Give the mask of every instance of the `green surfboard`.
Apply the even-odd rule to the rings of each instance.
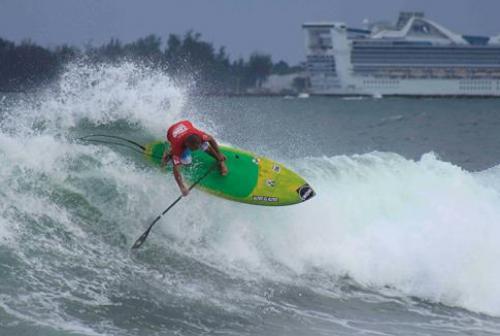
[[[229,170],[228,175],[222,177],[216,168],[198,184],[197,188],[209,193],[226,199],[249,204],[269,206],[281,206],[301,203],[311,198],[316,194],[303,178],[281,164],[264,157],[252,153],[221,145],[220,150],[226,157],[226,164]],[[216,164],[215,158],[202,151],[192,151],[193,163],[182,167],[182,172],[186,180],[193,182],[197,180]],[[160,165],[164,151],[170,151],[169,143],[158,141],[145,145],[145,156],[155,164]],[[168,164],[166,169],[171,171],[171,164]]]

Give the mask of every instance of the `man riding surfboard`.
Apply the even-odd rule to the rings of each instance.
[[[162,158],[162,165],[165,165],[170,158],[173,163],[173,171],[175,179],[181,191],[183,196],[188,196],[189,190],[184,183],[180,168],[181,165],[188,165],[192,163],[191,151],[202,150],[214,157],[218,161],[221,175],[225,176],[229,172],[225,163],[225,156],[220,152],[218,144],[213,137],[194,127],[190,121],[186,120],[182,120],[174,124],[168,129],[166,138],[170,145],[170,152],[165,151]]]

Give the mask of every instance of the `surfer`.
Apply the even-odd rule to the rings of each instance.
[[[223,176],[227,175],[228,171],[225,161],[225,156],[220,152],[218,144],[213,137],[194,127],[190,121],[183,120],[171,125],[167,132],[167,140],[170,144],[171,152],[165,151],[162,158],[162,163],[163,167],[170,159],[173,163],[173,171],[175,179],[181,191],[183,196],[188,196],[189,190],[184,183],[180,168],[181,165],[188,165],[192,163],[191,151],[202,150],[214,157],[218,162],[221,175]]]

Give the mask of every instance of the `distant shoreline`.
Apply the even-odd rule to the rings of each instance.
[[[379,98],[376,98],[371,95],[364,95],[360,94],[350,95],[316,94],[310,94],[310,98],[314,97],[333,98],[350,98],[357,97],[378,99],[391,98],[398,98],[421,99],[425,99],[430,98],[437,99],[441,98],[472,99],[482,98],[483,99],[499,99],[500,96],[482,95],[385,95]],[[284,98],[286,97],[296,99],[309,99],[307,98],[300,98],[296,95],[286,95],[274,93],[265,93],[253,94],[243,93],[241,94],[195,94],[192,96],[207,97],[274,97],[279,97]]]
[[[305,98],[299,97],[296,95],[289,95],[274,93],[242,93],[238,94],[234,93],[220,94],[199,94],[191,93],[190,96],[197,97],[214,97],[241,98],[245,97],[252,98],[266,98],[271,97],[280,98],[297,99],[301,100],[311,98],[353,98],[357,97],[364,98],[373,98],[374,100],[388,98],[397,98],[420,99],[452,99],[450,98],[459,99],[500,99],[500,96],[482,95],[385,95],[379,98],[368,95],[357,94],[355,95],[344,95],[322,94],[310,94],[310,97]],[[25,90],[27,91],[0,91],[0,95],[11,94],[29,94],[34,91]]]

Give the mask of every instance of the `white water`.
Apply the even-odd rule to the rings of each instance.
[[[312,158],[294,164],[315,188],[318,194],[316,198],[304,204],[285,209],[255,209],[245,206],[211,203],[213,210],[198,216],[189,213],[170,229],[183,239],[196,241],[208,233],[185,230],[184,220],[201,221],[204,229],[212,225],[218,236],[209,238],[214,261],[223,258],[222,264],[238,265],[269,278],[279,278],[284,274],[276,274],[276,261],[296,275],[310,275],[318,272],[338,276],[347,275],[363,286],[384,291],[390,286],[393,295],[414,296],[431,301],[496,315],[500,315],[500,271],[499,267],[500,247],[497,240],[500,235],[500,191],[485,181],[483,173],[472,174],[428,154],[416,163],[395,154],[372,153],[352,157]],[[500,175],[493,177],[498,185]]]
[[[60,80],[55,85],[48,89],[44,89],[36,95],[20,102],[16,107],[12,108],[11,117],[2,122],[4,131],[9,126],[19,134],[21,130],[30,133],[41,128],[49,128],[53,132],[59,129],[64,130],[77,126],[79,121],[84,119],[96,125],[105,125],[118,121],[125,121],[129,124],[142,126],[150,132],[161,134],[165,127],[161,121],[166,124],[170,123],[177,118],[184,103],[185,95],[182,89],[178,88],[166,75],[158,71],[138,66],[132,63],[124,63],[116,66],[104,65],[72,64],[68,65]]]
[[[309,286],[335,288],[337,279],[346,275],[362,286],[395,296],[411,296],[500,317],[500,243],[500,167],[477,173],[470,173],[440,159],[430,152],[416,162],[392,153],[369,153],[361,155],[301,159],[285,162],[303,175],[317,191],[317,197],[303,204],[285,208],[260,208],[223,201],[197,192],[176,208],[168,226],[159,225],[149,244],[153,246],[168,243],[175,251],[235,276],[257,280],[264,278],[289,283],[320,277],[331,282],[310,282]],[[178,194],[172,180],[153,169],[145,169],[110,149],[74,143],[67,136],[83,122],[111,127],[125,121],[138,130],[160,137],[168,124],[183,116],[182,108],[187,96],[164,75],[129,64],[118,66],[70,66],[57,88],[39,93],[37,103],[21,102],[10,108],[3,118],[0,136],[0,204],[0,247],[5,247],[20,260],[24,281],[37,289],[33,292],[4,293],[0,297],[0,306],[36,321],[50,320],[64,329],[91,332],[59,309],[63,297],[90,305],[111,304],[110,295],[117,295],[110,287],[129,274],[152,272],[129,256],[128,247],[144,228],[137,224],[146,222]],[[214,293],[194,276],[192,283],[176,282],[175,277],[160,280],[153,272],[151,277],[170,286],[162,290],[169,294],[210,300],[232,310],[234,303],[225,302],[225,293]],[[78,195],[77,201],[66,200],[54,201],[54,194],[62,191]],[[83,265],[92,276],[75,276],[70,271],[75,263]],[[83,203],[89,203],[90,213],[72,212],[72,208]],[[110,227],[95,226],[91,211],[100,213],[97,223],[107,223]],[[203,115],[194,114],[195,120],[210,125]],[[37,258],[37,249],[46,257],[54,260]],[[59,231],[73,237],[67,241]]]

